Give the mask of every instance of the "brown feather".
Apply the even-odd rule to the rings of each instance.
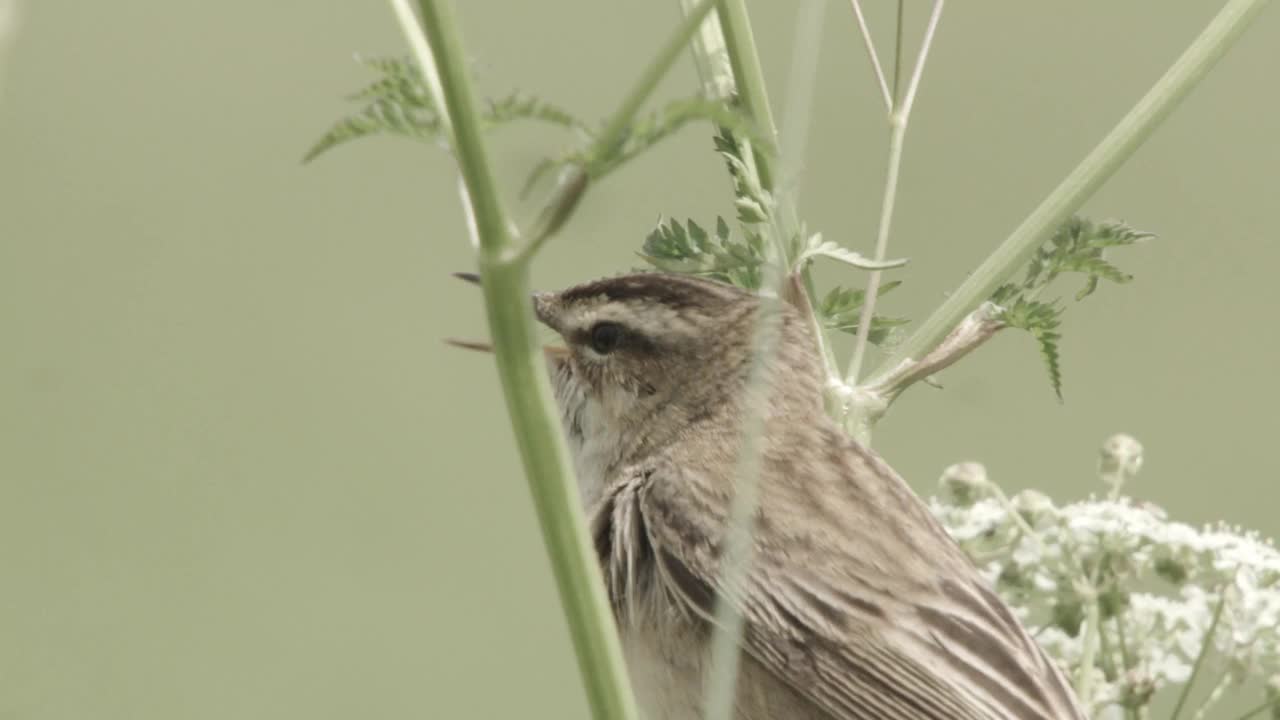
[[[539,314],[569,341],[569,354],[553,362],[552,372],[591,518],[596,546],[640,699],[655,719],[699,719],[715,605],[726,601],[745,620],[736,708],[739,720],[1080,720],[1084,719],[1061,673],[902,479],[880,457],[846,437],[822,410],[822,374],[803,317],[789,306],[784,313],[765,415],[753,554],[741,592],[725,595],[721,562],[745,406],[744,389],[757,298],[727,286],[683,277],[644,274],[599,281],[542,299]],[[596,353],[585,345],[591,325],[603,318],[643,335],[645,351]]]

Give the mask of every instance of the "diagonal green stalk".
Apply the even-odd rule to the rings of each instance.
[[[569,628],[593,716],[599,720],[634,720],[638,715],[630,689],[620,648],[612,623],[612,614],[578,502],[578,492],[535,333],[529,298],[528,261],[510,257],[514,241],[487,156],[461,42],[449,0],[418,0],[423,27],[399,11],[402,26],[426,73],[433,69],[452,132],[451,143],[463,182],[471,226],[478,239],[478,258],[496,362],[516,438]]]
[[[773,148],[758,148],[746,138],[734,136],[740,146],[749,148],[743,159],[755,176],[755,183],[777,199],[773,220],[765,229],[786,266],[790,267],[798,249],[789,245],[799,237],[800,223],[793,193],[779,193],[776,163],[780,133],[774,119],[764,79],[762,67],[744,0],[719,0],[716,14],[710,17],[692,46],[694,58],[704,93],[713,98],[735,99],[760,134],[770,140]],[[814,312],[808,312],[810,328],[829,379],[839,381],[837,363],[827,335]],[[806,302],[812,307],[816,294],[809,270],[803,267],[800,274]],[[679,0],[685,14],[692,12],[695,0]]]
[[[1251,708],[1237,717],[1235,720],[1249,720],[1274,707],[1280,706],[1280,696],[1273,698],[1269,698],[1262,703]]]
[[[768,138],[776,142],[779,135],[768,98],[761,62],[757,51],[753,32],[744,0],[719,0],[717,11],[724,39],[724,46],[727,53],[738,98],[748,115]],[[753,148],[756,158],[756,167],[761,187],[771,191],[774,187],[773,160],[762,148]]]
[[[1211,651],[1215,634],[1224,612],[1227,601],[1227,593],[1230,586],[1229,584],[1222,587],[1220,596],[1209,625],[1204,634],[1201,646],[1195,659],[1189,676],[1184,683],[1174,708],[1169,716],[1169,720],[1177,720],[1190,695],[1191,690],[1197,679],[1207,656]]]
[[[1267,4],[1267,0],[1228,0],[1224,7],[1187,49],[1117,125],[979,267],[875,371],[869,385],[882,379],[905,361],[918,360],[935,347],[967,314],[992,295],[996,288],[1021,268],[1049,235],[1075,212],[1138,148],[1227,51]]]
[[[705,688],[704,719],[728,720],[734,710],[744,619],[727,598],[743,596],[753,558],[753,522],[761,470],[761,438],[764,431],[763,403],[767,402],[771,362],[779,333],[779,290],[789,282],[791,291],[809,303],[813,292],[806,273],[790,277],[799,229],[794,178],[786,176],[797,163],[786,164],[784,153],[801,152],[812,98],[812,82],[825,0],[807,0],[802,4],[797,22],[797,41],[792,63],[792,89],[784,143],[780,146],[747,13],[742,0],[720,0],[716,22],[708,22],[693,49],[704,91],[716,97],[735,96],[762,134],[774,141],[778,154],[753,146],[742,137],[734,138],[749,150],[743,156],[754,183],[775,198],[763,231],[770,233],[782,263],[767,265],[752,343],[748,387],[747,411],[743,413],[742,442],[735,468],[736,486],[727,524],[721,563],[720,597],[715,613],[709,672]],[[811,327],[820,352],[833,375],[835,366],[821,326]],[[691,0],[680,0],[687,12]]]
[[[625,141],[628,131],[644,103],[648,100],[680,54],[690,43],[718,0],[701,0],[689,9],[683,20],[647,67],[592,144],[587,156],[592,159],[610,156]],[[529,240],[519,252],[520,258],[530,258],[567,221],[585,191],[593,169],[579,166],[572,169],[560,182],[529,234]]]
[[[905,95],[900,100],[897,96],[898,77],[901,49],[901,7],[896,38],[893,95],[889,96],[889,123],[890,127],[889,150],[881,212],[874,252],[874,260],[885,261],[895,205],[905,135],[923,71],[944,6],[943,0],[934,0],[933,7]],[[876,270],[870,273],[859,320],[854,349],[845,379],[846,386],[856,387],[867,349],[872,321],[880,290],[882,271]],[[847,410],[848,414],[846,425],[857,439],[866,444],[870,441],[866,407],[855,394]],[[853,3],[871,57],[876,57],[858,2]],[[877,74],[883,74],[875,60]]]

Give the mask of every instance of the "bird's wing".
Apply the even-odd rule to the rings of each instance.
[[[712,482],[684,464],[659,461],[635,470],[625,507],[613,508],[627,517],[622,532],[632,549],[653,562],[661,587],[692,613],[711,621],[717,597],[728,597],[745,621],[742,648],[770,673],[838,720],[1084,720],[1070,690],[1057,670],[902,480],[882,460],[838,434],[830,439],[838,448],[810,468],[770,468],[767,456],[755,526],[753,559],[739,591],[724,592],[718,559],[730,502],[723,483]],[[836,463],[845,470],[841,478],[821,470]],[[633,571],[636,554],[627,551],[627,564]]]

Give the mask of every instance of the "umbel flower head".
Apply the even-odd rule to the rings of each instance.
[[[1244,685],[1275,684],[1280,674],[1280,557],[1272,541],[1253,532],[1222,524],[1197,528],[1169,519],[1161,508],[1122,495],[1122,487],[1135,478],[1142,464],[1142,446],[1129,435],[1114,435],[1102,445],[1098,473],[1109,491],[1105,497],[1058,505],[1042,493],[1029,490],[1008,498],[977,463],[954,464],[945,471],[931,509],[1033,631],[1038,640],[1075,678],[1089,712],[1101,718],[1119,710],[1145,708],[1161,693],[1180,694],[1182,685],[1195,684],[1200,701],[1199,718],[1225,695]],[[1270,711],[1280,707],[1280,688],[1272,688],[1257,703],[1275,702],[1261,717],[1273,717]]]

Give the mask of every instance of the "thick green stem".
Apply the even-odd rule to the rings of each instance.
[[[920,358],[938,344],[964,316],[992,295],[996,288],[1021,268],[1045,239],[1075,212],[1132,154],[1225,53],[1266,4],[1268,0],[1229,0],[1218,14],[1166,73],[1082,162],[1062,182],[914,333],[885,360],[873,375],[878,378],[889,373],[905,360]]]
[[[511,258],[513,240],[482,141],[479,117],[450,0],[418,0],[427,40],[421,43],[421,28],[401,22],[413,48],[429,50],[431,56],[417,58],[425,71],[434,65],[452,131],[451,143],[466,190],[467,204],[479,248],[479,265],[495,357],[517,443],[529,483],[592,712],[597,720],[634,720],[638,715],[630,689],[608,602],[578,502],[578,492],[534,329],[528,282],[528,262]]]
[[[774,143],[778,143],[778,131],[770,106],[761,64],[744,0],[719,0],[717,10],[738,98],[747,114],[762,132]],[[774,190],[773,159],[763,148],[753,148],[761,187],[770,191]]]
[[[799,234],[798,212],[793,195],[778,194],[776,161],[780,135],[772,113],[759,56],[744,0],[719,0],[716,13],[703,27],[701,36],[693,44],[694,58],[704,92],[711,97],[723,99],[735,98],[758,132],[769,140],[772,148],[757,148],[745,137],[736,137],[739,145],[751,148],[744,159],[754,173],[756,184],[775,197],[774,217],[767,230],[785,265],[789,268],[797,248],[791,246]],[[837,362],[827,335],[815,313],[809,311],[810,328],[829,379],[839,381]],[[801,283],[811,310],[815,299],[815,289],[808,268],[800,270]],[[694,0],[679,0],[686,14],[692,12]]]

